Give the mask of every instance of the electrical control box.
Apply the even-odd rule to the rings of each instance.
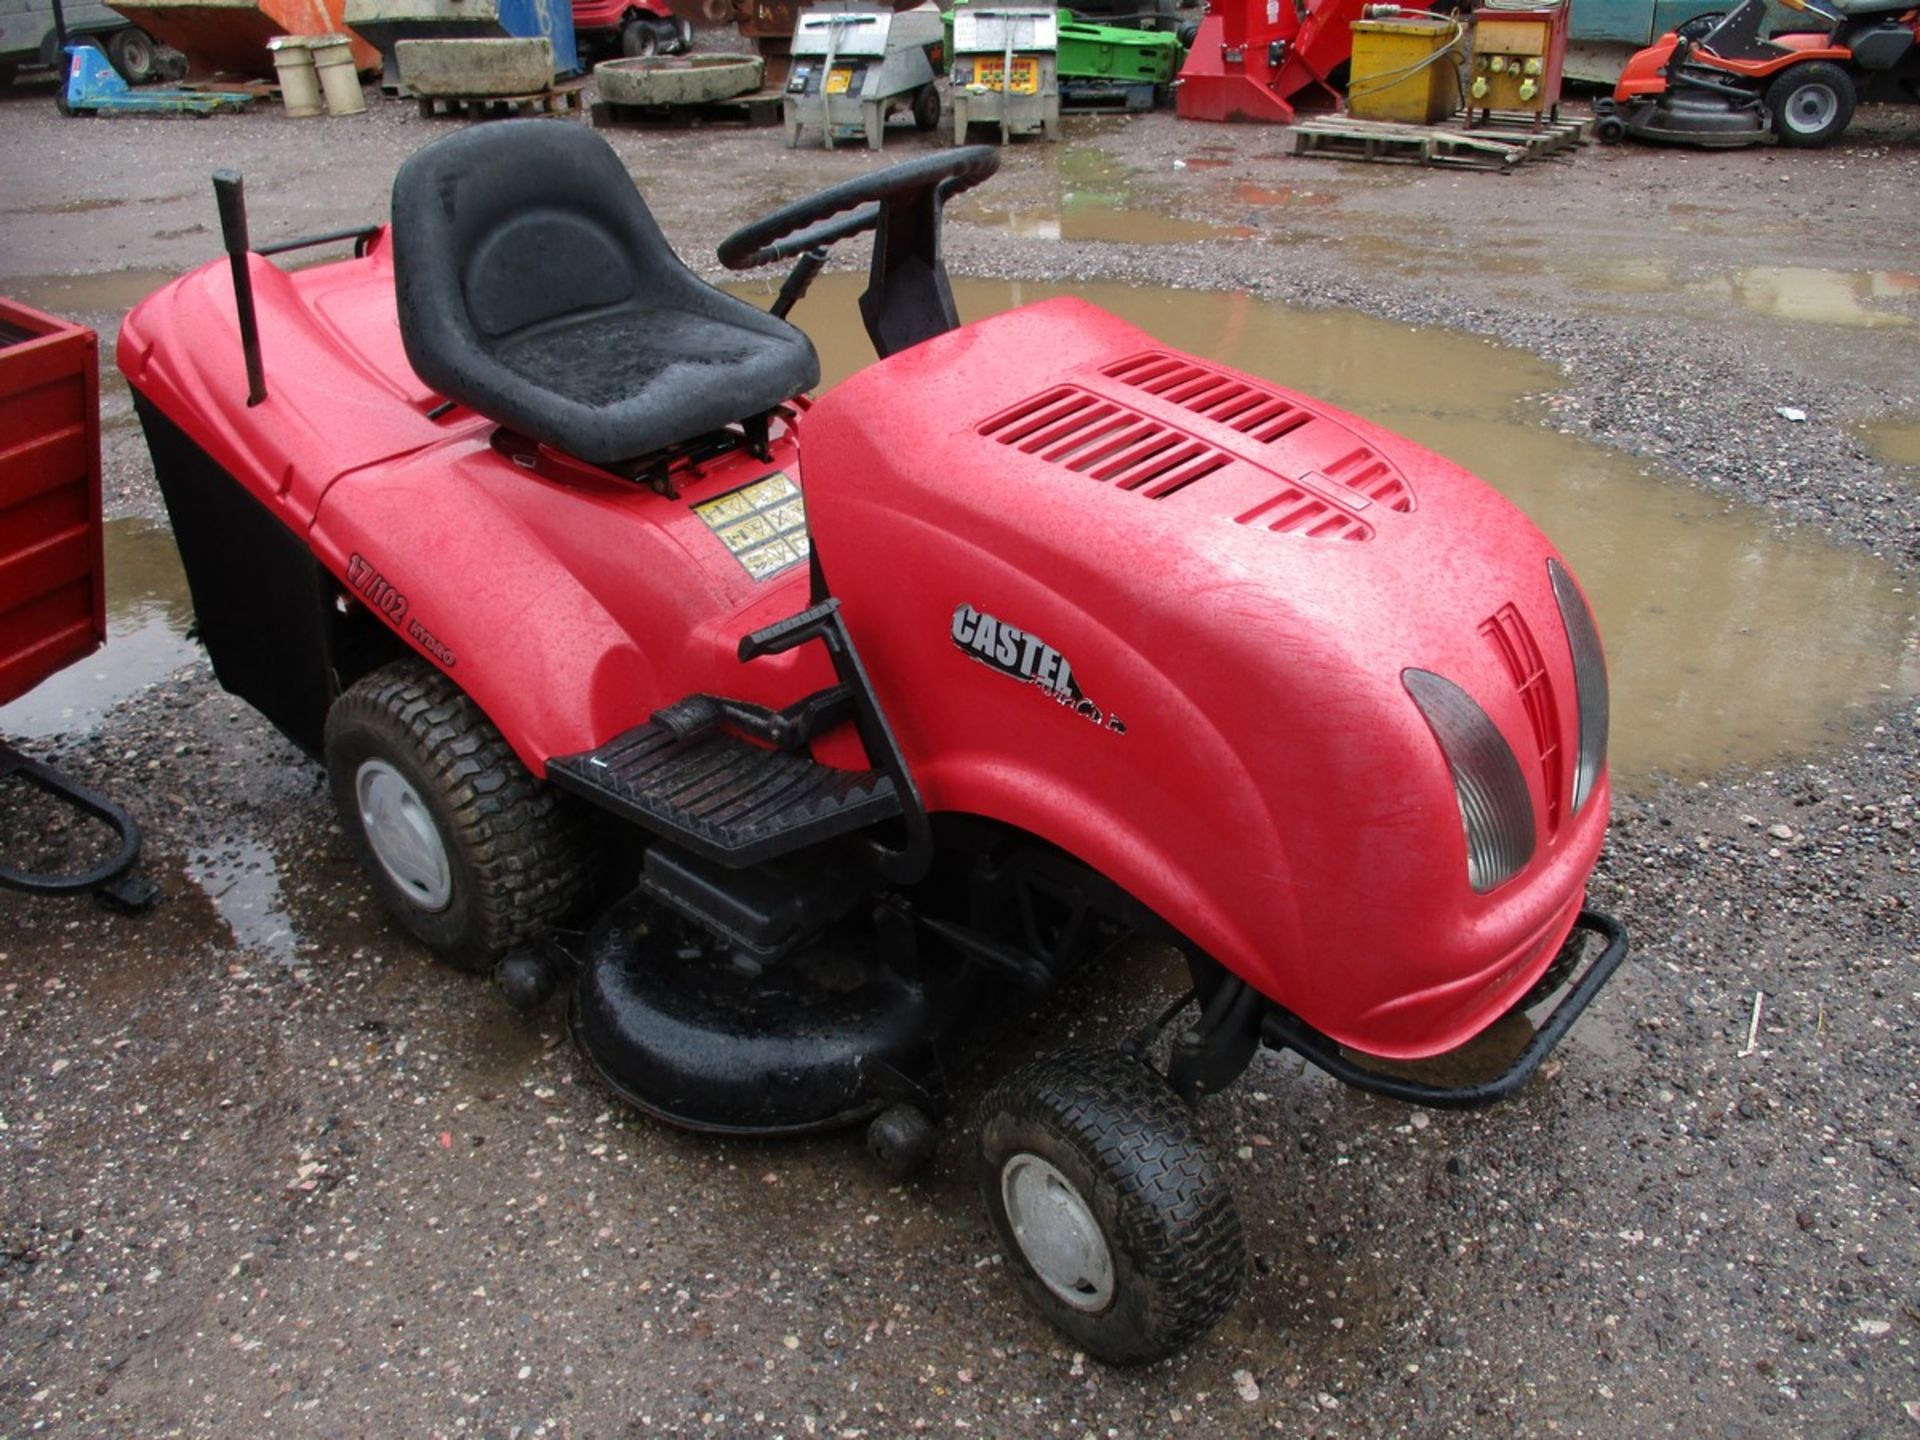
[[[1568,4],[1530,9],[1482,7],[1474,12],[1472,56],[1467,74],[1468,106],[1471,111],[1514,111],[1557,116],[1567,38]]]
[[[879,7],[817,6],[801,13],[793,35],[792,58],[782,109],[787,148],[797,147],[802,126],[818,126],[828,149],[836,139],[864,136],[871,150],[882,148],[886,118],[897,111],[910,112],[918,129],[931,131],[938,123],[942,107],[936,81],[943,40],[939,15],[926,9],[894,13]]]
[[[1060,88],[1059,83],[1060,15],[1051,1],[1009,3],[969,4],[954,8],[951,85],[955,144],[966,144],[970,127],[983,125],[995,128],[1002,144],[1016,135],[1038,132],[1051,142],[1060,137]]]

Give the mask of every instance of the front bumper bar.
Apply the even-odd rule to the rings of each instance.
[[[1530,1042],[1502,1074],[1465,1086],[1438,1086],[1372,1069],[1334,1041],[1279,1006],[1269,1005],[1261,1021],[1261,1039],[1270,1049],[1295,1051],[1333,1077],[1365,1091],[1401,1101],[1439,1109],[1468,1109],[1488,1106],[1510,1095],[1531,1077],[1626,958],[1629,948],[1627,933],[1618,921],[1599,911],[1583,910],[1574,924],[1574,934],[1596,937],[1604,943],[1598,955],[1592,958]]]

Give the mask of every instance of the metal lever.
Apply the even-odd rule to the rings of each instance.
[[[224,242],[230,261],[241,340],[248,382],[248,407],[256,406],[267,397],[248,258],[250,252],[242,176],[236,171],[220,170],[214,173],[213,180]]]
[[[812,283],[827,262],[827,251],[821,247],[813,247],[804,252],[783,284],[769,312],[776,318],[785,319],[795,305],[804,298]]]

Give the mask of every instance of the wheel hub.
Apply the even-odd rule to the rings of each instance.
[[[427,911],[444,910],[452,899],[452,876],[446,845],[426,804],[408,780],[387,761],[369,758],[355,773],[355,796],[361,826],[376,860],[411,902]]]
[[[1006,1214],[1022,1255],[1041,1281],[1066,1304],[1089,1313],[1105,1309],[1115,1294],[1113,1258],[1104,1234],[1085,1200],[1064,1174],[1048,1161],[1026,1152],[1010,1157],[1001,1170],[1001,1185]]]
[[[1795,130],[1805,133],[1817,132],[1831,123],[1838,108],[1838,98],[1831,90],[1819,85],[1812,85],[1800,89],[1792,95],[1786,108],[1788,122]]]

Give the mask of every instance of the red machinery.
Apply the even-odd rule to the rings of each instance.
[[[1523,0],[1505,0],[1477,10],[1474,18],[1473,55],[1467,95],[1468,109],[1476,111],[1526,112],[1557,119],[1567,42],[1570,5],[1565,3],[1530,6]]]
[[[1763,38],[1767,10],[1760,0],[1744,0],[1704,35],[1674,32],[1632,57],[1611,99],[1595,102],[1601,140],[1611,142],[1630,136],[1648,141],[1722,148],[1758,143],[1769,135],[1789,147],[1819,147],[1836,140],[1847,128],[1857,104],[1864,101],[1913,102],[1920,99],[1920,6],[1909,0],[1856,0],[1843,10],[1821,0],[1783,0],[1790,8],[1816,16],[1826,28]]]
[[[1370,0],[1210,0],[1176,85],[1176,109],[1180,118],[1219,122],[1239,121],[1290,124],[1299,110],[1332,110],[1342,103],[1346,72],[1352,50],[1351,26],[1369,6]],[[1414,3],[1406,8],[1424,10],[1430,7]]]
[[[0,298],[0,705],[16,700],[55,673],[99,649],[106,635],[98,396],[98,346],[94,331]],[[99,888],[118,878],[137,857],[139,842],[134,824],[118,806],[0,743],[0,780],[14,775],[100,819],[119,837],[115,853],[76,874],[47,877],[0,862],[0,885],[42,893],[71,893]]]
[[[608,1086],[645,1111],[690,1129],[767,1135],[870,1121],[869,1145],[895,1164],[924,1158],[959,1035],[979,1010],[1050,990],[1129,931],[1177,946],[1193,967],[1164,1075],[1146,1064],[1153,1025],[1126,1051],[1063,1050],[1020,1071],[982,1102],[977,1175],[1015,1278],[1076,1344],[1109,1361],[1150,1361],[1190,1343],[1234,1303],[1245,1256],[1229,1188],[1179,1104],[1234,1082],[1262,1046],[1291,1049],[1362,1089],[1432,1106],[1485,1105],[1523,1084],[1626,955],[1625,931],[1582,903],[1607,822],[1607,680],[1593,617],[1554,547],[1498,493],[1441,457],[1311,398],[1178,352],[1084,301],[1063,298],[963,326],[940,257],[941,206],[997,169],[996,150],[963,146],[860,175],[776,210],[722,242],[728,269],[797,261],[769,314],[710,287],[675,257],[612,148],[590,130],[529,119],[476,127],[415,152],[395,179],[391,225],[362,232],[354,259],[287,272],[247,249],[237,176],[220,176],[231,266],[207,265],[141,302],[121,327],[117,360],[135,394],[217,677],[325,762],[342,823],[382,900],[421,942],[535,1008],[570,978],[574,1038]],[[836,241],[875,231],[862,314],[878,360],[816,399],[818,356],[787,317]],[[1445,1086],[1406,1079],[1341,1047],[1406,1060],[1445,1051],[1565,990],[1526,1048],[1498,1078]]]
[[[630,57],[685,53],[691,42],[693,23],[686,17],[674,14],[659,0],[572,0],[572,23],[584,58],[620,54]]]

